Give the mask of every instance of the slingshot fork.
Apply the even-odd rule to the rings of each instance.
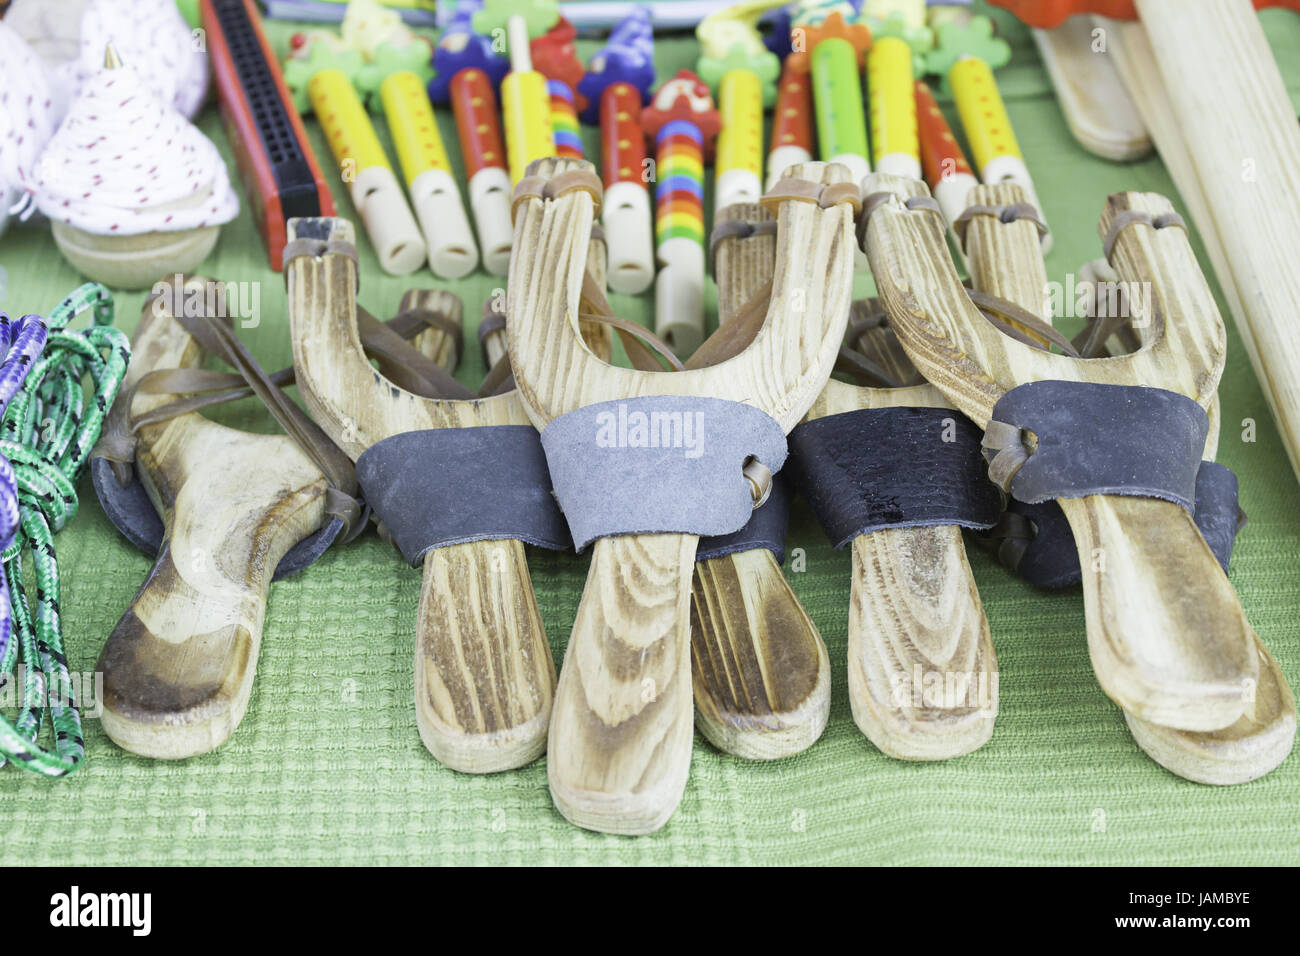
[[[420,736],[433,755],[452,769],[480,773],[514,768],[532,761],[544,750],[556,673],[528,573],[523,543],[517,540],[478,541],[431,549],[424,558],[415,648],[415,705]],[[421,429],[530,424],[513,392],[476,400],[430,399],[399,388],[370,366],[358,337],[355,293],[358,278],[355,260],[345,254],[326,250],[321,256],[297,256],[285,264],[295,371],[303,400],[319,424],[353,460],[372,445],[392,435]],[[288,241],[308,237],[326,242],[353,243],[352,223],[339,219],[291,220]],[[412,305],[459,309],[459,302],[445,292],[418,293]]]
[[[842,207],[790,200],[781,203],[778,219],[782,253],[776,268],[767,322],[744,352],[716,366],[671,373],[640,372],[601,363],[580,340],[577,320],[588,234],[597,207],[592,194],[576,188],[553,198],[527,196],[516,199],[515,238],[507,296],[509,345],[519,393],[530,418],[539,428],[579,407],[603,401],[651,395],[699,395],[754,403],[788,431],[800,420],[829,376],[847,319],[852,282],[852,212]],[[679,534],[647,534],[598,539],[562,671],[550,733],[548,773],[556,807],[572,822],[591,829],[630,834],[651,832],[666,823],[682,797],[688,772],[692,739],[689,603],[697,537]],[[847,171],[837,165],[807,164],[791,168],[790,176],[824,186],[848,181]],[[545,183],[566,172],[592,168],[577,160],[547,159],[529,169]]]
[[[1146,319],[1155,324],[1139,352],[1124,356],[1084,360],[1042,351],[999,332],[979,314],[963,291],[944,245],[940,224],[924,210],[906,208],[905,200],[927,194],[920,183],[879,176],[869,179],[866,192],[886,194],[867,222],[866,246],[878,287],[899,339],[920,370],[978,425],[987,426],[995,403],[1006,390],[1033,380],[1061,380],[1164,387],[1190,396],[1205,408],[1211,403],[1223,367],[1226,337],[1222,321],[1183,230],[1136,222],[1119,232],[1110,259],[1121,278],[1147,284],[1154,296]],[[1229,726],[1242,715],[1259,674],[1255,638],[1229,582],[1186,511],[1176,504],[1152,499],[1096,495],[1060,501],[1080,551],[1090,656],[1102,687],[1121,707],[1146,721],[1187,730],[1210,731]],[[977,284],[1002,296],[1015,288],[1014,270],[1001,264],[1029,261],[1031,228],[980,215],[970,222],[965,243]],[[1129,211],[1157,220],[1174,212],[1170,202],[1159,195],[1128,192],[1111,196],[1099,222],[1104,236],[1118,216]],[[1015,202],[1023,198],[1014,186],[984,187],[982,201]],[[1040,303],[1044,289],[1022,290]]]
[[[1219,730],[1203,732],[1179,730],[1146,721],[1125,709],[1124,718],[1135,741],[1153,760],[1176,775],[1198,782],[1225,786],[1250,781],[1273,770],[1290,753],[1296,730],[1295,703],[1286,679],[1264,643],[1256,635],[1254,644],[1259,663],[1259,677],[1242,715],[1233,724]],[[976,286],[1010,300],[1048,322],[1052,316],[1039,314],[1044,296],[1034,294],[1046,281],[1046,274],[1026,234],[1011,252],[1018,256],[1014,269],[1007,269],[1008,261],[1002,258],[994,275],[978,267],[973,278]],[[1207,410],[1211,421],[1203,458],[1213,461],[1218,444],[1220,418],[1217,392]],[[975,201],[997,203],[1015,199],[995,191],[986,192],[982,186]],[[1153,330],[1147,325],[1133,330],[1140,346],[1148,340]],[[1034,231],[1030,222],[999,224],[1003,230]]]

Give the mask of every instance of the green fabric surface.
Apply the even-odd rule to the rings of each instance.
[[[758,764],[719,754],[697,737],[685,800],[667,827],[650,837],[624,838],[579,831],[552,808],[543,760],[517,772],[468,777],[441,767],[420,743],[413,711],[413,636],[421,576],[372,533],[272,588],[252,705],[230,742],[211,754],[175,764],[144,759],[119,751],[93,719],[86,721],[87,766],[68,780],[53,782],[8,767],[0,776],[0,863],[177,864],[477,863],[1295,864],[1300,861],[1300,757],[1250,785],[1215,789],[1184,781],[1158,767],[1134,744],[1119,710],[1098,688],[1086,652],[1081,594],[1034,592],[972,548],[971,559],[999,657],[1001,706],[993,739],[975,754],[940,764],[909,764],[884,757],[860,734],[845,698],[849,553],[832,551],[801,504],[794,512],[789,544],[806,552],[806,572],[786,572],[829,646],[834,683],[830,722],[821,740],[802,756]],[[1293,684],[1300,683],[1300,520],[1295,481],[1238,335],[1229,320],[1229,359],[1221,387],[1223,431],[1218,459],[1237,471],[1250,522],[1238,539],[1231,575],[1247,614]],[[996,19],[1014,47],[1013,61],[1000,75],[1009,110],[1056,238],[1047,271],[1057,280],[1100,253],[1095,223],[1107,193],[1128,188],[1177,195],[1159,159],[1118,166],[1085,153],[1068,132],[1027,31],[999,11]],[[55,540],[64,574],[63,620],[73,671],[91,671],[105,639],[148,572],[151,562],[119,537],[104,516],[84,480],[81,513]],[[290,363],[282,276],[272,274],[246,208],[223,234],[203,272],[222,279],[260,282],[262,322],[243,336],[268,369]],[[0,309],[45,312],[81,281],[43,229],[23,227],[0,238]],[[531,551],[533,582],[557,663],[575,615],[588,560]],[[361,299],[373,313],[392,314],[403,290],[416,284],[452,288],[463,297],[470,323],[501,280],[482,273],[454,283],[385,276],[363,239]],[[1263,19],[1294,93],[1300,86],[1300,17],[1268,11]],[[694,40],[661,38],[655,52],[661,78],[694,61]],[[356,219],[314,120],[310,135],[344,215]],[[268,417],[246,404],[213,417],[261,430],[275,430]],[[649,319],[652,299],[613,295],[614,308],[629,318]],[[118,295],[120,324],[134,329],[144,292]],[[214,106],[207,107],[200,124],[230,158]],[[476,348],[469,348],[459,377],[472,384],[484,373]],[[439,118],[455,165],[454,124],[445,112]],[[282,51],[294,27],[277,22],[270,31]],[[1258,423],[1254,442],[1242,441],[1244,419]],[[597,131],[583,128],[590,154],[597,155]]]

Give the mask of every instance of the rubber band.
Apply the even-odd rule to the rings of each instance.
[[[759,204],[776,216],[780,203],[787,201],[813,202],[825,210],[836,204],[845,203],[852,206],[855,217],[861,212],[862,202],[857,185],[849,182],[843,182],[825,185],[798,178],[781,178],[759,200]]]
[[[966,233],[971,220],[978,216],[991,216],[1003,223],[1010,223],[1021,220],[1027,220],[1035,225],[1041,239],[1049,234],[1049,228],[1033,204],[1025,202],[999,205],[976,204],[967,207],[952,223],[952,227],[961,245],[962,250],[966,251]]]
[[[519,181],[514,190],[511,206],[512,219],[516,216],[519,205],[529,199],[547,200],[556,199],[575,190],[585,191],[591,196],[595,207],[594,215],[599,215],[603,197],[601,180],[589,163],[554,175],[548,178],[536,172],[539,163],[554,162],[554,157],[532,161],[527,168],[525,176]]]
[[[870,218],[877,209],[897,198],[895,193],[888,191],[879,191],[866,196],[862,201],[862,211],[857,222],[857,239],[860,247],[865,251],[866,245],[866,232]],[[938,217],[938,224],[941,231],[944,227],[941,207],[935,199],[929,196],[912,196],[900,201],[906,210],[931,213]]]
[[[715,224],[709,239],[708,253],[711,273],[716,277],[717,273],[717,255],[722,243],[730,239],[742,240],[754,237],[775,236],[777,232],[777,223],[775,219],[756,221],[737,219],[720,221]]]
[[[1102,242],[1103,253],[1108,262],[1111,258],[1114,247],[1123,231],[1132,225],[1141,224],[1147,225],[1157,230],[1169,227],[1178,227],[1186,231],[1186,223],[1180,215],[1171,212],[1153,217],[1148,213],[1135,210],[1127,210],[1116,215],[1112,221]]]

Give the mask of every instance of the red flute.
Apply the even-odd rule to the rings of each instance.
[[[607,283],[614,291],[626,294],[638,294],[650,286],[655,275],[650,196],[645,178],[645,135],[640,125],[641,93],[629,83],[619,82],[610,85],[602,93],[599,105],[601,136],[602,173],[605,190],[602,215],[608,253]]]
[[[600,125],[602,140],[602,174],[606,190],[618,182],[636,182],[645,190],[643,175],[646,155],[643,132],[640,127],[641,95],[632,85],[620,82],[612,84],[602,93],[600,104]]]
[[[774,112],[769,154],[767,161],[769,189],[789,166],[810,161],[814,154],[815,146],[813,124],[814,106],[809,74],[792,69],[788,59],[782,71]]]
[[[969,191],[979,183],[928,86],[918,80],[915,85],[919,140],[924,177],[950,226],[965,209]]]
[[[512,186],[505,164],[505,150],[499,122],[496,98],[489,77],[479,68],[466,68],[457,72],[450,82],[449,90],[468,182],[471,208],[473,212],[485,266],[492,273],[502,275],[507,271],[513,236],[510,208]]]

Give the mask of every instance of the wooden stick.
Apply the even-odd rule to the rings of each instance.
[[[781,204],[779,226],[782,245],[767,322],[745,352],[718,366],[671,373],[653,373],[613,367],[598,361],[579,339],[576,313],[594,204],[587,191],[573,190],[555,199],[528,198],[516,202],[515,247],[508,287],[508,337],[521,399],[537,427],[576,408],[601,401],[655,394],[700,395],[750,402],[774,417],[787,431],[800,420],[830,374],[847,318],[852,281],[852,215],[848,209],[790,200]],[[596,544],[558,688],[549,745],[548,774],[557,809],[577,825],[612,832],[645,834],[663,825],[679,803],[688,773],[691,745],[691,710],[689,658],[689,597],[697,538],[688,535],[662,534],[599,539]],[[846,181],[842,167],[807,163],[790,174],[819,184]],[[532,172],[545,178],[590,165],[556,158],[537,163]]]
[[[1152,152],[1152,143],[1134,100],[1117,72],[1110,45],[1112,27],[1099,18],[1078,14],[1051,30],[1032,29],[1033,36],[1072,134],[1086,150],[1103,158],[1120,162],[1136,161]],[[1098,29],[1105,45],[1100,49],[1094,48]]]
[[[434,549],[425,556],[415,649],[416,715],[422,739],[436,758],[455,769],[478,773],[509,769],[533,761],[545,747],[555,676],[521,541],[478,541]],[[372,369],[362,351],[356,328],[355,293],[357,274],[353,259],[333,253],[317,257],[299,256],[286,265],[295,368],[305,404],[322,427],[354,460],[367,448],[389,436],[420,429],[528,424],[514,393],[471,401],[429,400],[397,388]],[[353,242],[353,226],[344,220],[294,220],[289,233],[292,242],[306,222],[333,240]],[[447,292],[419,292],[408,298],[408,305],[456,311],[460,303]]]
[[[1000,333],[977,312],[961,288],[932,216],[903,209],[901,198],[925,193],[924,185],[878,177],[867,190],[894,192],[894,199],[877,208],[868,226],[868,254],[894,329],[919,369],[970,417],[983,427],[1002,392],[1024,382],[1056,379],[1154,386],[1180,391],[1208,407],[1224,364],[1225,334],[1214,303],[1182,229],[1134,225],[1122,231],[1111,258],[1119,275],[1153,290],[1148,319],[1155,324],[1148,345],[1133,355],[1084,361],[1035,349]],[[1190,730],[1219,730],[1237,721],[1247,704],[1242,690],[1253,687],[1259,673],[1253,633],[1225,576],[1184,508],[1153,499],[1092,496],[1060,500],[1081,554],[1090,654],[1103,687],[1117,702],[1145,720]],[[999,294],[1014,290],[1011,261],[1023,264],[1030,253],[1015,251],[1027,241],[1031,226],[976,216],[966,234],[975,286]],[[1100,220],[1103,234],[1117,214],[1131,210],[1155,217],[1173,212],[1167,200],[1154,194],[1122,193],[1111,196]],[[975,190],[971,202],[998,204],[1020,201],[1024,195],[1014,183]]]
[[[1126,712],[1126,719],[1135,740],[1155,761],[1176,774],[1206,784],[1232,784],[1250,781],[1273,770],[1291,751],[1297,727],[1295,703],[1287,680],[1261,640],[1255,639],[1261,670],[1254,696],[1240,720],[1224,730],[1206,734],[1180,732],[1145,722]],[[1243,337],[1249,335],[1239,292],[1222,243],[1173,112],[1142,23],[1114,23],[1110,25],[1111,53],[1118,71],[1133,94],[1137,108],[1196,223]],[[1206,459],[1213,459],[1215,442],[1207,443]]]
[[[1184,5],[1170,0],[1139,0],[1137,5],[1171,108],[1207,204],[1197,224],[1218,234],[1228,269],[1219,271],[1223,284],[1236,286],[1243,309],[1234,316],[1294,467],[1300,474],[1300,342],[1293,330],[1295,316],[1300,313],[1300,286],[1289,280],[1300,257],[1300,125],[1257,16],[1247,0],[1205,0],[1189,18]]]
[[[709,741],[724,752],[751,759],[775,759],[803,751],[819,738],[828,720],[831,696],[829,657],[821,637],[770,551],[761,548],[697,562],[692,586],[691,651],[696,725]],[[717,254],[719,322],[730,320],[772,278],[775,269],[776,239],[771,233],[723,240]],[[721,212],[718,220],[765,221],[772,217],[758,204],[734,204]]]
[[[109,738],[128,751],[153,758],[180,759],[214,750],[230,737],[247,709],[254,679],[271,576],[288,549],[323,525],[327,480],[288,436],[251,434],[213,423],[195,412],[143,427],[138,434],[137,473],[163,519],[165,534],[161,550],[148,578],[106,642],[98,667],[105,675],[103,723]],[[139,415],[170,402],[171,396],[133,391],[140,379],[153,370],[198,367],[202,354],[196,342],[165,308],[166,296],[145,311],[133,340],[133,358],[121,394],[133,397],[131,411]],[[189,278],[186,284],[198,287],[205,279]]]

